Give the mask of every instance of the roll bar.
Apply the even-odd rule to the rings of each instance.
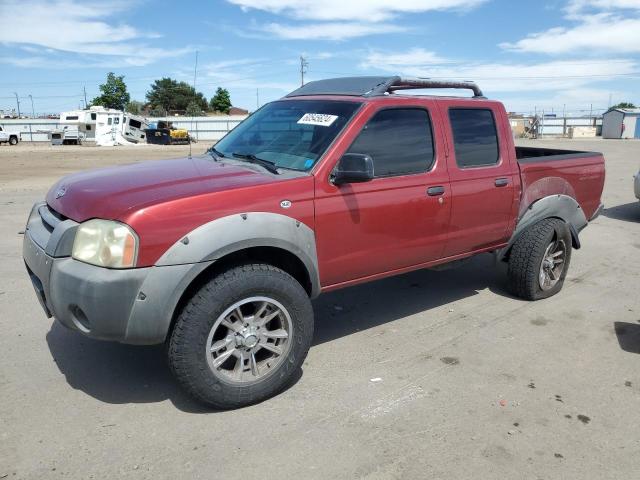
[[[327,79],[310,82],[288,94],[287,97],[295,97],[317,95],[340,95],[369,97],[386,95],[396,91],[422,89],[468,89],[473,91],[475,98],[484,98],[482,91],[476,83],[469,81],[446,80],[425,78],[403,78],[399,76],[385,77],[364,76],[366,77],[348,77]]]

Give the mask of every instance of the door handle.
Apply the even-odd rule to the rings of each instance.
[[[427,188],[427,195],[430,196],[436,196],[443,195],[446,189],[442,186],[433,186]]]
[[[497,178],[494,183],[496,187],[502,187],[507,186],[509,182],[507,178]]]

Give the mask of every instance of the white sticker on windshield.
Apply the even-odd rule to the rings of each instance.
[[[334,115],[313,113],[307,113],[303,115],[303,117],[296,123],[300,124],[313,125],[323,126],[327,127],[332,125],[339,116]]]

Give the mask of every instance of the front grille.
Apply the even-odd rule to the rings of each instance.
[[[38,210],[42,223],[49,233],[52,233],[56,226],[60,223],[66,219],[66,218],[57,212],[52,209],[47,205],[42,205]]]
[[[28,233],[33,241],[51,257],[66,257],[70,256],[75,236],[75,232],[78,224],[57,212],[42,202],[36,206],[29,218],[27,226]]]

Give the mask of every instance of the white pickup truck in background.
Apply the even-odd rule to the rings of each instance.
[[[8,143],[11,145],[15,145],[19,142],[19,138],[18,134],[13,133],[9,134],[5,132],[2,126],[0,126],[0,144],[4,143]]]

